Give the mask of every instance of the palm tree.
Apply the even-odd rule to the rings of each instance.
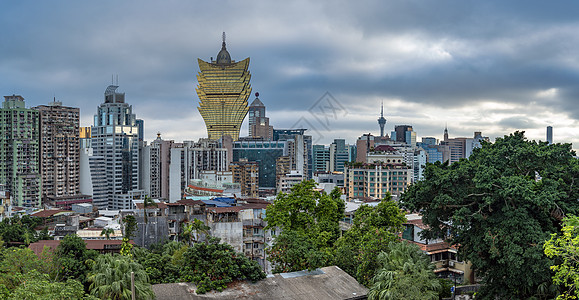
[[[114,230],[111,228],[105,228],[101,231],[100,236],[106,235],[105,236],[108,241],[110,239],[110,235],[113,234],[114,234]]]
[[[199,242],[200,236],[202,234],[208,235],[209,233],[210,227],[206,225],[205,224],[204,222],[198,219],[194,219],[192,222],[188,222],[183,224],[183,235],[188,239],[190,243],[193,242]]]
[[[390,299],[438,299],[438,293],[440,289],[440,284],[433,271],[434,266],[418,246],[407,242],[391,242],[389,245],[389,251],[380,253],[378,259],[380,267],[372,280],[372,284],[368,295],[368,299],[373,300],[377,299],[381,300]]]
[[[141,265],[127,257],[118,255],[114,256],[108,254],[99,256],[94,263],[92,270],[88,278],[88,282],[90,282],[90,294],[101,299],[106,299],[131,300],[131,272],[134,272],[135,284],[135,299],[154,299],[154,294],[149,283],[148,275]]]

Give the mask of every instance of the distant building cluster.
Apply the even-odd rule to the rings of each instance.
[[[54,221],[53,232],[77,232],[84,227],[109,228],[119,229],[118,218],[130,213],[139,217],[139,236],[135,239],[138,244],[147,245],[161,238],[177,239],[183,222],[197,218],[209,225],[213,235],[221,237],[248,255],[264,262],[264,245],[270,241],[271,232],[265,232],[262,218],[266,207],[277,193],[289,193],[294,185],[312,178],[320,191],[330,192],[337,187],[347,201],[375,201],[391,195],[396,199],[414,182],[422,180],[425,163],[446,162],[452,163],[468,157],[489,138],[476,131],[471,138],[462,137],[450,138],[446,127],[441,141],[434,137],[424,137],[419,142],[412,125],[395,125],[389,136],[385,131],[386,121],[383,104],[378,121],[380,136],[364,133],[350,145],[345,139],[336,138],[330,145],[314,144],[306,128],[274,128],[266,114],[266,107],[257,92],[250,106],[248,101],[252,92],[249,69],[249,58],[237,62],[231,59],[224,39],[217,57],[209,62],[198,59],[199,68],[197,94],[199,102],[198,110],[206,125],[207,137],[179,142],[163,139],[160,132],[151,143],[144,140],[145,122],[137,117],[124,94],[118,91],[119,86],[112,84],[105,89],[103,102],[96,109],[92,127],[80,127],[80,108],[68,107],[55,99],[47,105],[26,108],[24,98],[19,95],[5,96],[0,111],[0,218],[23,213],[35,214],[42,209],[49,212],[40,215]],[[249,127],[248,136],[241,136],[241,125],[247,116]],[[64,217],[72,210],[81,212],[82,217],[70,220]],[[142,205],[147,197],[159,204],[148,209]],[[552,127],[547,127],[547,142],[552,143]],[[150,221],[144,222],[144,216],[150,214]]]

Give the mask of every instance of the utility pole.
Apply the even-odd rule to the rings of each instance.
[[[134,272],[131,272],[131,296],[132,300],[136,300],[135,291],[135,285]]]

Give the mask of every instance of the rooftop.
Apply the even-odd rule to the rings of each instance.
[[[189,283],[157,284],[153,286],[153,290],[158,300],[190,299],[309,299],[325,300],[342,299],[366,299],[368,290],[347,273],[335,266],[329,266],[309,272],[304,271],[271,275],[257,283],[241,282],[235,282],[222,292],[213,291],[205,294],[199,295],[194,292],[195,286]]]

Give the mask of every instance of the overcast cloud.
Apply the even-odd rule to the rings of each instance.
[[[388,133],[397,124],[412,124],[419,137],[432,136],[440,138],[447,123],[451,137],[471,137],[476,130],[493,139],[523,129],[530,139],[545,140],[545,126],[553,125],[555,142],[573,143],[579,149],[579,17],[579,3],[572,1],[362,1],[297,1],[283,4],[272,1],[214,1],[203,3],[184,1],[17,1],[0,4],[0,90],[4,95],[21,94],[29,106],[47,104],[54,97],[65,105],[81,107],[82,125],[89,126],[113,74],[118,74],[120,87],[137,116],[145,120],[146,140],[152,140],[159,131],[165,139],[194,140],[206,136],[205,126],[197,108],[199,100],[195,92],[198,57],[206,61],[216,56],[221,47],[221,32],[226,31],[228,49],[233,59],[240,60],[250,57],[251,85],[267,108],[271,123],[278,129],[307,124],[320,143],[329,143],[334,138],[345,138],[350,144],[363,133],[379,134],[377,120],[383,100]],[[316,102],[329,91],[339,108],[324,116],[320,115]],[[248,135],[246,123],[240,135]]]

